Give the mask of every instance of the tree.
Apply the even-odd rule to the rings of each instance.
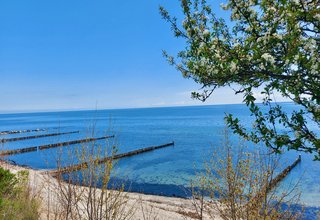
[[[192,92],[193,97],[204,101],[213,93],[216,88],[228,86],[235,90],[235,94],[243,94],[243,101],[249,108],[254,118],[254,128],[245,128],[237,118],[230,114],[226,115],[226,121],[235,133],[256,143],[262,141],[276,152],[280,153],[284,148],[313,153],[316,160],[320,160],[320,141],[319,137],[320,121],[320,54],[319,50],[320,42],[320,6],[318,0],[230,0],[220,6],[225,10],[231,12],[230,25],[225,21],[214,14],[210,5],[204,0],[180,0],[184,18],[182,25],[178,25],[177,18],[171,16],[164,8],[160,6],[160,11],[164,19],[170,23],[175,36],[185,39],[186,45],[185,50],[179,52],[176,57],[171,56],[164,52],[170,64],[175,66],[182,73],[185,78],[191,78],[202,86],[199,92]],[[300,107],[289,115],[280,105],[276,103],[274,97],[275,92],[292,101]],[[257,96],[253,93],[256,89],[263,97],[262,105],[257,105]],[[280,130],[280,126],[286,129]],[[262,109],[268,107],[267,111]]]

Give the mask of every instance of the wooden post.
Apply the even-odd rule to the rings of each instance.
[[[153,146],[136,150],[120,154],[103,158],[101,159],[97,159],[94,161],[93,162],[94,165],[97,165],[108,162],[109,161],[119,159],[126,157],[128,157],[147,152],[162,148],[175,145],[174,144],[174,142],[170,142],[172,143],[169,143],[157,146]],[[83,162],[83,163],[66,167],[51,171],[50,172],[51,175],[56,176],[60,174],[68,173],[76,171],[87,168],[90,164],[90,162]]]
[[[0,143],[3,143],[17,141],[22,140],[33,139],[45,137],[55,136],[64,135],[68,134],[79,133],[79,131],[73,131],[71,132],[55,133],[48,134],[38,135],[31,136],[19,137],[4,139],[0,139]]]
[[[267,187],[267,191],[273,190],[271,189],[273,188],[288,175],[293,168],[297,166],[297,164],[301,162],[301,155],[299,155],[299,157],[295,160],[293,164],[290,165],[279,174],[273,179],[270,182]]]
[[[1,135],[13,134],[24,133],[35,132],[46,131],[46,129],[29,129],[27,130],[21,130],[5,131],[1,131],[0,134]]]
[[[299,156],[292,164],[287,167],[273,179],[269,180],[271,181],[264,186],[266,187],[261,190],[266,190],[266,193],[270,192],[274,187],[288,175],[293,168],[297,166],[297,164],[301,162],[301,155],[299,155]],[[257,200],[261,199],[264,192],[258,192],[256,196],[251,200],[248,202],[251,203],[253,205]]]
[[[97,138],[90,138],[78,140],[70,141],[59,143],[52,144],[40,146],[37,148],[40,150],[44,150],[46,149],[60,147],[67,146],[80,143],[92,142],[93,141],[105,139],[112,138],[114,138],[114,135],[110,136],[106,136]]]

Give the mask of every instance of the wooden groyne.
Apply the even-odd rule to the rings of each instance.
[[[297,166],[301,161],[301,155],[299,155],[299,157],[295,160],[293,164],[290,165],[279,174],[273,179],[270,181],[267,187],[267,192],[269,192],[271,190],[281,181],[288,175],[293,168]]]
[[[98,165],[112,160],[121,159],[121,158],[133,156],[139,154],[144,153],[162,148],[163,148],[174,145],[174,141],[169,143],[157,146],[153,146],[136,150],[116,155],[97,159],[92,162],[94,165]],[[89,166],[90,162],[83,162],[83,163],[66,167],[56,170],[51,171],[50,174],[54,176],[55,176],[76,171],[87,168]]]
[[[23,148],[19,149],[2,151],[0,152],[0,156],[7,156],[11,155],[25,153],[40,150],[45,150],[47,149],[60,147],[72,145],[82,143],[90,142],[114,137],[114,135],[110,136],[105,136],[97,138],[90,138],[78,140],[71,141],[58,143],[46,145],[39,146],[33,147]]]
[[[3,156],[7,156],[11,155],[24,153],[36,151],[38,150],[38,147],[26,147],[28,148],[23,148],[11,150],[4,150],[0,151],[0,157]]]
[[[297,164],[301,162],[301,155],[299,155],[299,156],[292,164],[287,167],[279,174],[274,178],[270,180],[270,182],[263,187],[261,191],[257,193],[257,194],[253,199],[249,201],[250,204],[254,206],[256,202],[257,201],[263,198],[269,192],[281,182],[290,172],[293,168],[297,166]]]
[[[169,146],[173,146],[174,144],[174,142],[171,142],[166,144],[155,146],[153,146],[132,151],[126,153],[118,154],[113,156],[112,159],[122,159],[120,158],[128,157],[143,153],[155,150],[162,148],[168,147]],[[100,163],[104,163],[106,161],[100,161]]]
[[[7,156],[17,154],[25,153],[30,152],[37,151],[37,147],[29,147],[27,148],[18,149],[14,150],[10,150],[2,151],[0,152],[0,156]]]
[[[37,135],[31,136],[19,137],[4,139],[0,139],[0,143],[3,143],[17,141],[31,139],[42,138],[44,137],[57,136],[69,134],[79,133],[79,131],[74,131],[70,132],[56,133],[47,134],[39,135]]]
[[[30,129],[26,130],[20,130],[4,131],[0,131],[0,135],[14,134],[23,133],[36,132],[45,131],[48,129]]]
[[[113,138],[114,138],[114,135],[110,135],[112,136],[105,136],[97,138],[88,138],[79,140],[69,141],[60,143],[50,144],[37,147],[39,148],[39,150],[43,150],[51,148],[61,147],[71,145],[82,143],[90,142],[104,139]]]

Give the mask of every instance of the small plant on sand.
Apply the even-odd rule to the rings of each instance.
[[[198,175],[193,184],[193,202],[198,219],[208,219],[241,220],[245,219],[250,220],[258,220],[266,219],[270,220],[285,219],[298,219],[301,213],[294,212],[290,209],[290,205],[298,202],[299,198],[299,193],[295,193],[296,187],[294,187],[289,191],[284,190],[280,192],[270,187],[271,180],[275,178],[276,169],[278,164],[274,155],[268,154],[263,154],[260,152],[248,152],[245,146],[237,146],[237,148],[233,148],[226,132],[224,145],[218,148],[212,156],[211,160],[205,164],[205,173]],[[287,204],[286,209],[282,204]]]
[[[32,196],[28,187],[28,171],[19,171],[16,175],[11,173],[7,170],[0,167],[0,219],[7,220],[22,220],[26,219],[31,220],[35,220],[39,218],[38,207],[38,203],[34,197]]]

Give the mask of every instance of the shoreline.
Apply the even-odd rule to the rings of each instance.
[[[129,207],[135,206],[135,210],[132,219],[143,220],[147,219],[160,220],[175,220],[198,219],[193,200],[186,198],[148,194],[135,192],[130,192],[124,191],[123,194],[128,200]],[[41,220],[56,219],[55,214],[50,210],[55,210],[57,206],[61,205],[55,195],[57,195],[59,189],[53,186],[59,184],[57,179],[49,174],[48,170],[40,169],[34,169],[30,167],[21,165],[15,165],[7,161],[0,160],[0,167],[6,169],[15,174],[20,171],[29,171],[29,188],[31,193],[40,203],[39,211]],[[312,219],[316,217],[320,207],[314,206],[304,206],[305,210],[304,211],[305,219]],[[89,187],[70,184],[63,182],[63,184],[71,186],[80,191]],[[204,219],[213,219],[209,216],[204,216]],[[219,220],[222,218],[214,217],[214,220]],[[96,190],[101,192],[101,189]],[[113,189],[108,191],[114,191]]]
[[[128,200],[128,204],[136,207],[132,220],[133,219],[144,219],[147,214],[149,219],[163,219],[170,220],[197,219],[191,199],[146,194],[131,192],[123,192]],[[39,200],[40,204],[39,211],[40,215],[40,219],[54,219],[54,213],[51,212],[58,206],[61,205],[55,195],[59,193],[57,188],[58,180],[52,176],[48,174],[47,170],[37,170],[32,168],[19,165],[14,165],[8,162],[1,160],[0,163],[0,167],[8,170],[12,173],[15,174],[21,171],[29,171],[29,187],[32,195]],[[72,186],[79,190],[88,188],[84,186]],[[62,184],[70,185],[67,182]],[[137,208],[137,204],[139,204]]]

